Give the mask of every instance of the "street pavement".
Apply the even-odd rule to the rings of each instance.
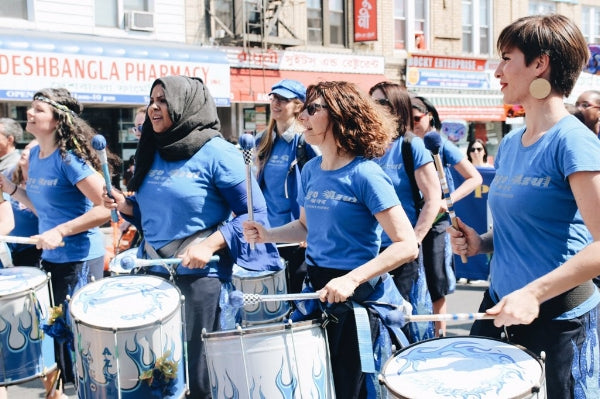
[[[484,291],[487,287],[487,283],[478,282],[473,284],[458,284],[455,292],[447,297],[448,313],[471,313],[477,311]],[[9,399],[41,399],[45,398],[45,393],[41,382],[37,379],[26,383],[9,387],[8,392]],[[447,329],[447,336],[464,336],[468,335],[472,322],[457,321],[455,322],[448,322]],[[65,394],[71,399],[75,399],[76,395],[73,385],[68,385],[65,390]]]

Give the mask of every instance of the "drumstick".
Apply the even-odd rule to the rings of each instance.
[[[413,315],[405,315],[401,310],[396,310],[390,312],[386,320],[393,324],[403,324],[407,322],[447,321],[461,321],[476,320],[493,319],[495,316],[484,313],[457,313],[435,314]],[[319,299],[319,292],[279,294],[267,295],[244,293],[240,291],[232,291],[229,296],[231,305],[239,307],[248,304],[254,304],[262,302],[275,301],[300,300],[306,300]]]
[[[255,140],[253,135],[249,134],[243,134],[240,138],[239,143],[243,151],[243,156],[246,167],[246,176],[247,198],[248,218],[249,222],[254,220],[253,210],[252,187],[252,155],[253,149],[255,145]],[[255,250],[255,245],[253,241],[250,245],[250,249]]]
[[[34,238],[28,237],[8,236],[4,235],[0,235],[0,241],[3,241],[8,243],[23,244],[30,244],[35,245],[37,244],[39,240]],[[62,247],[66,244],[62,242],[58,245]]]
[[[452,226],[456,229],[459,230],[455,212],[453,206],[453,202],[451,198],[448,185],[440,155],[439,156],[439,151],[441,144],[441,137],[437,132],[433,131],[426,134],[423,139],[426,147],[432,154],[435,162],[435,164],[442,189],[444,198],[446,202]],[[462,263],[467,263],[467,258],[465,254],[460,255]]]

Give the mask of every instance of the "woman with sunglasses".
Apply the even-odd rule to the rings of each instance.
[[[450,228],[454,253],[470,256],[494,251],[490,266],[490,284],[478,309],[494,316],[494,320],[475,321],[470,331],[472,335],[499,338],[503,335],[514,344],[522,346],[537,355],[545,352],[545,367],[547,398],[598,398],[600,390],[599,312],[600,294],[591,280],[600,273],[600,141],[564,107],[564,98],[569,96],[589,57],[588,45],[577,24],[562,14],[524,16],[504,28],[497,39],[497,51],[502,56],[495,71],[506,104],[521,104],[526,113],[525,125],[510,132],[501,140],[495,160],[496,172],[488,193],[488,202],[494,221],[493,229],[481,235],[459,220],[458,230]]]
[[[392,82],[379,82],[368,91],[374,101],[382,106],[397,120],[393,135],[393,139],[383,156],[375,160],[390,178],[405,211],[413,227],[418,243],[422,242],[432,226],[441,206],[441,189],[431,154],[425,147],[423,140],[413,134],[413,116],[410,96],[404,87]],[[419,258],[396,269],[391,273],[400,292],[414,307],[416,312],[421,314],[433,312],[426,283],[422,255]],[[433,323],[411,323],[404,328],[411,343],[434,337]],[[390,238],[383,231],[381,251],[391,244]],[[411,160],[405,160],[404,146],[409,143]],[[423,199],[417,204],[415,200],[415,190]],[[412,159],[412,167],[407,166]]]
[[[468,159],[475,167],[482,168],[493,168],[493,165],[488,163],[488,155],[487,148],[483,140],[479,139],[474,140],[469,142],[467,149],[467,155]]]
[[[244,233],[248,242],[290,242],[307,241],[306,259],[308,286],[319,293],[321,309],[307,316],[319,317],[323,310],[337,319],[327,324],[336,398],[367,398],[372,389],[380,389],[375,373],[362,373],[354,312],[348,300],[362,304],[385,303],[403,305],[404,301],[387,272],[416,258],[418,254],[418,245],[410,222],[401,206],[390,179],[372,159],[383,155],[395,130],[394,120],[353,84],[346,82],[323,82],[308,87],[305,107],[299,118],[305,129],[307,143],[318,146],[323,154],[307,162],[302,172],[302,184],[298,199],[301,208],[299,219],[277,228],[267,229],[257,222],[244,222]],[[386,336],[388,329],[381,328],[383,320],[376,309],[367,313],[373,340]],[[392,244],[379,254],[380,240],[378,224],[389,235]],[[374,367],[380,368],[391,353],[389,348]],[[402,339],[402,332],[394,338]]]
[[[425,269],[428,287],[433,305],[434,313],[447,313],[446,295],[452,293],[455,283],[454,262],[446,230],[450,224],[446,201],[442,201],[440,209],[431,229],[422,243]],[[455,203],[468,195],[483,183],[483,178],[474,165],[470,163],[464,153],[442,135],[442,142],[439,152],[452,202]],[[429,131],[437,131],[441,129],[441,122],[437,110],[426,98],[414,95],[411,99],[414,122],[414,133],[422,139]],[[455,169],[464,179],[463,183],[455,188],[451,168]],[[446,329],[446,322],[436,322],[436,333],[440,331],[445,335]]]
[[[299,206],[296,199],[300,183],[300,174],[304,164],[316,155],[315,149],[306,143],[302,136],[303,128],[297,120],[304,104],[306,89],[302,83],[296,80],[284,79],[274,85],[269,94],[271,119],[266,130],[256,136],[257,148],[257,179],[267,203],[267,210],[270,224],[274,227],[281,226],[299,217]],[[286,262],[287,292],[296,293],[301,291],[306,271],[302,266],[304,261],[305,245],[302,243],[298,245],[287,245],[279,248],[280,255]]]

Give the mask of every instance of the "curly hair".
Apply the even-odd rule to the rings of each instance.
[[[383,156],[397,128],[396,121],[384,108],[379,106],[365,93],[360,90],[354,83],[343,81],[328,81],[308,86],[305,107],[321,96],[326,104],[332,126],[333,135],[339,154],[345,152],[370,159]]]
[[[55,140],[62,158],[66,161],[69,151],[78,157],[92,165],[96,170],[101,170],[101,165],[100,160],[96,152],[91,145],[91,140],[96,133],[92,127],[80,117],[83,108],[76,98],[74,98],[68,90],[64,88],[46,88],[35,93],[33,99],[45,102],[52,106],[53,114],[58,123],[57,124],[56,135]]]
[[[582,33],[576,24],[568,18],[559,14],[529,16],[520,18],[503,29],[497,40],[497,49],[500,54],[513,48],[519,49],[525,55],[525,65],[528,66],[538,57],[545,54],[550,58],[550,82],[554,90],[566,97],[570,95],[576,81],[583,69],[587,65],[590,55],[587,43]]]

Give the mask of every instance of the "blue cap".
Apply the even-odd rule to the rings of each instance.
[[[269,94],[276,94],[284,98],[289,99],[297,98],[304,103],[306,99],[306,89],[304,85],[300,82],[295,80],[285,79],[275,84]]]

